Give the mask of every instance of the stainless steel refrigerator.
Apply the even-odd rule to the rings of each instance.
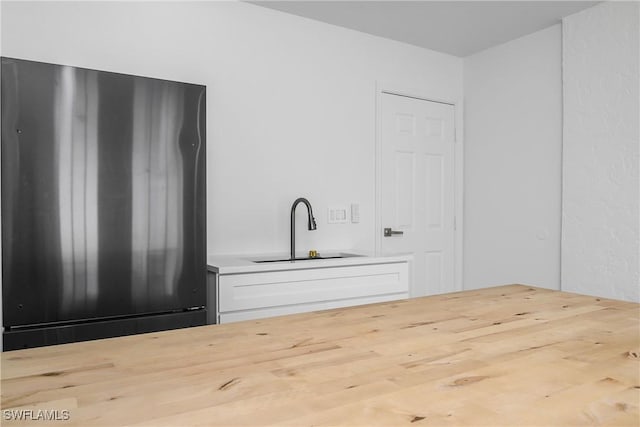
[[[2,57],[2,212],[2,289],[4,350],[124,335],[206,324],[205,109],[206,87],[199,85]]]

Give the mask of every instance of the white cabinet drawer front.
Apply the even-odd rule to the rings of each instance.
[[[220,314],[220,323],[229,323],[239,321],[258,319],[284,315],[301,313],[360,305],[384,302],[394,301],[408,298],[408,292],[404,293],[363,297],[354,299],[338,300],[286,306],[271,307],[252,310],[245,310]]]
[[[407,263],[394,263],[373,265],[272,272],[219,276],[219,311],[223,312],[325,301],[408,292]]]

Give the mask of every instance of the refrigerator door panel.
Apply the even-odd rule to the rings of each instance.
[[[205,87],[196,85],[6,58],[2,58],[2,222],[3,310],[5,327],[172,311],[206,304],[205,191]]]

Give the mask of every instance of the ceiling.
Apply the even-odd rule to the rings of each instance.
[[[457,56],[464,57],[556,24],[564,17],[599,3],[598,1],[435,1],[338,1],[334,0],[316,1],[274,1],[263,0],[250,2],[261,6],[383,37]]]

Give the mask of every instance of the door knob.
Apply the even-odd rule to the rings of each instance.
[[[403,231],[395,231],[390,228],[384,228],[383,232],[385,237],[390,237],[393,235],[403,235]]]

